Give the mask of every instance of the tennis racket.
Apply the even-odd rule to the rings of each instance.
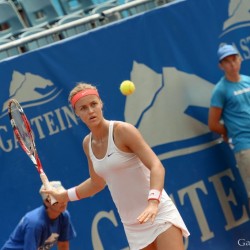
[[[29,157],[33,163],[37,170],[40,175],[41,180],[46,190],[51,189],[51,187],[49,181],[44,171],[40,160],[36,149],[33,133],[29,122],[21,106],[17,100],[13,99],[10,99],[8,105],[8,112],[11,125],[13,129],[15,135],[21,147]],[[53,196],[49,195],[49,200],[52,205],[56,203],[57,202],[55,198]]]

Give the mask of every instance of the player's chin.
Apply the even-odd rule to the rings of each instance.
[[[95,118],[89,119],[87,123],[85,124],[90,128],[92,128],[98,126],[100,124],[100,120],[96,117]]]
[[[90,124],[97,123],[98,121],[98,117],[96,116],[92,117],[88,120],[89,125]]]

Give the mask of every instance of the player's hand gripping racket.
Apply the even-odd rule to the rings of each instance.
[[[33,132],[31,128],[30,124],[21,106],[16,99],[12,99],[9,101],[8,110],[9,116],[12,127],[15,135],[21,147],[30,158],[37,170],[40,175],[40,177],[45,188],[46,190],[51,189],[51,187],[47,177],[44,171],[37,152],[34,139]],[[57,202],[55,198],[53,196],[49,195],[50,201],[51,204],[55,204]]]

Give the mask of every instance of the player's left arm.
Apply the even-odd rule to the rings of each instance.
[[[146,142],[137,128],[132,125],[128,123],[118,123],[115,130],[115,143],[122,151],[135,153],[140,159],[143,163],[150,171],[150,188],[153,189],[162,190],[164,186],[165,169],[161,162],[157,156]]]
[[[142,136],[138,129],[136,129],[133,125],[126,123],[120,123],[116,126],[115,133],[115,142],[118,148],[126,152],[132,152],[136,154],[147,168],[150,170],[150,189],[155,189],[161,192],[164,187],[165,169],[161,162],[157,156],[146,142]],[[137,219],[139,223],[144,223],[150,220],[153,222],[158,212],[158,208],[159,200],[149,200],[147,206],[138,217]]]

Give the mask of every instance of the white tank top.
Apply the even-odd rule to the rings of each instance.
[[[89,152],[95,172],[105,180],[109,188],[111,195],[120,215],[122,222],[128,224],[139,223],[136,219],[140,213],[144,210],[148,203],[147,198],[150,186],[150,173],[149,169],[145,167],[137,156],[133,153],[123,152],[116,147],[113,138],[113,127],[114,121],[110,121],[107,152],[102,159],[98,159],[94,156],[91,145],[91,133],[90,135]]]
[[[109,188],[111,195],[120,215],[131,250],[135,250],[142,249],[155,240],[158,235],[169,228],[169,223],[173,224],[181,229],[184,236],[187,237],[189,234],[188,230],[182,218],[174,204],[164,189],[163,188],[161,199],[155,221],[153,224],[149,221],[140,225],[137,218],[144,210],[148,204],[147,200],[150,186],[150,170],[146,168],[137,156],[133,153],[129,153],[123,152],[116,147],[113,138],[113,127],[114,121],[110,121],[107,152],[102,159],[98,159],[94,156],[91,145],[91,135],[90,133],[89,151],[90,157],[92,161],[95,172],[105,180]]]

